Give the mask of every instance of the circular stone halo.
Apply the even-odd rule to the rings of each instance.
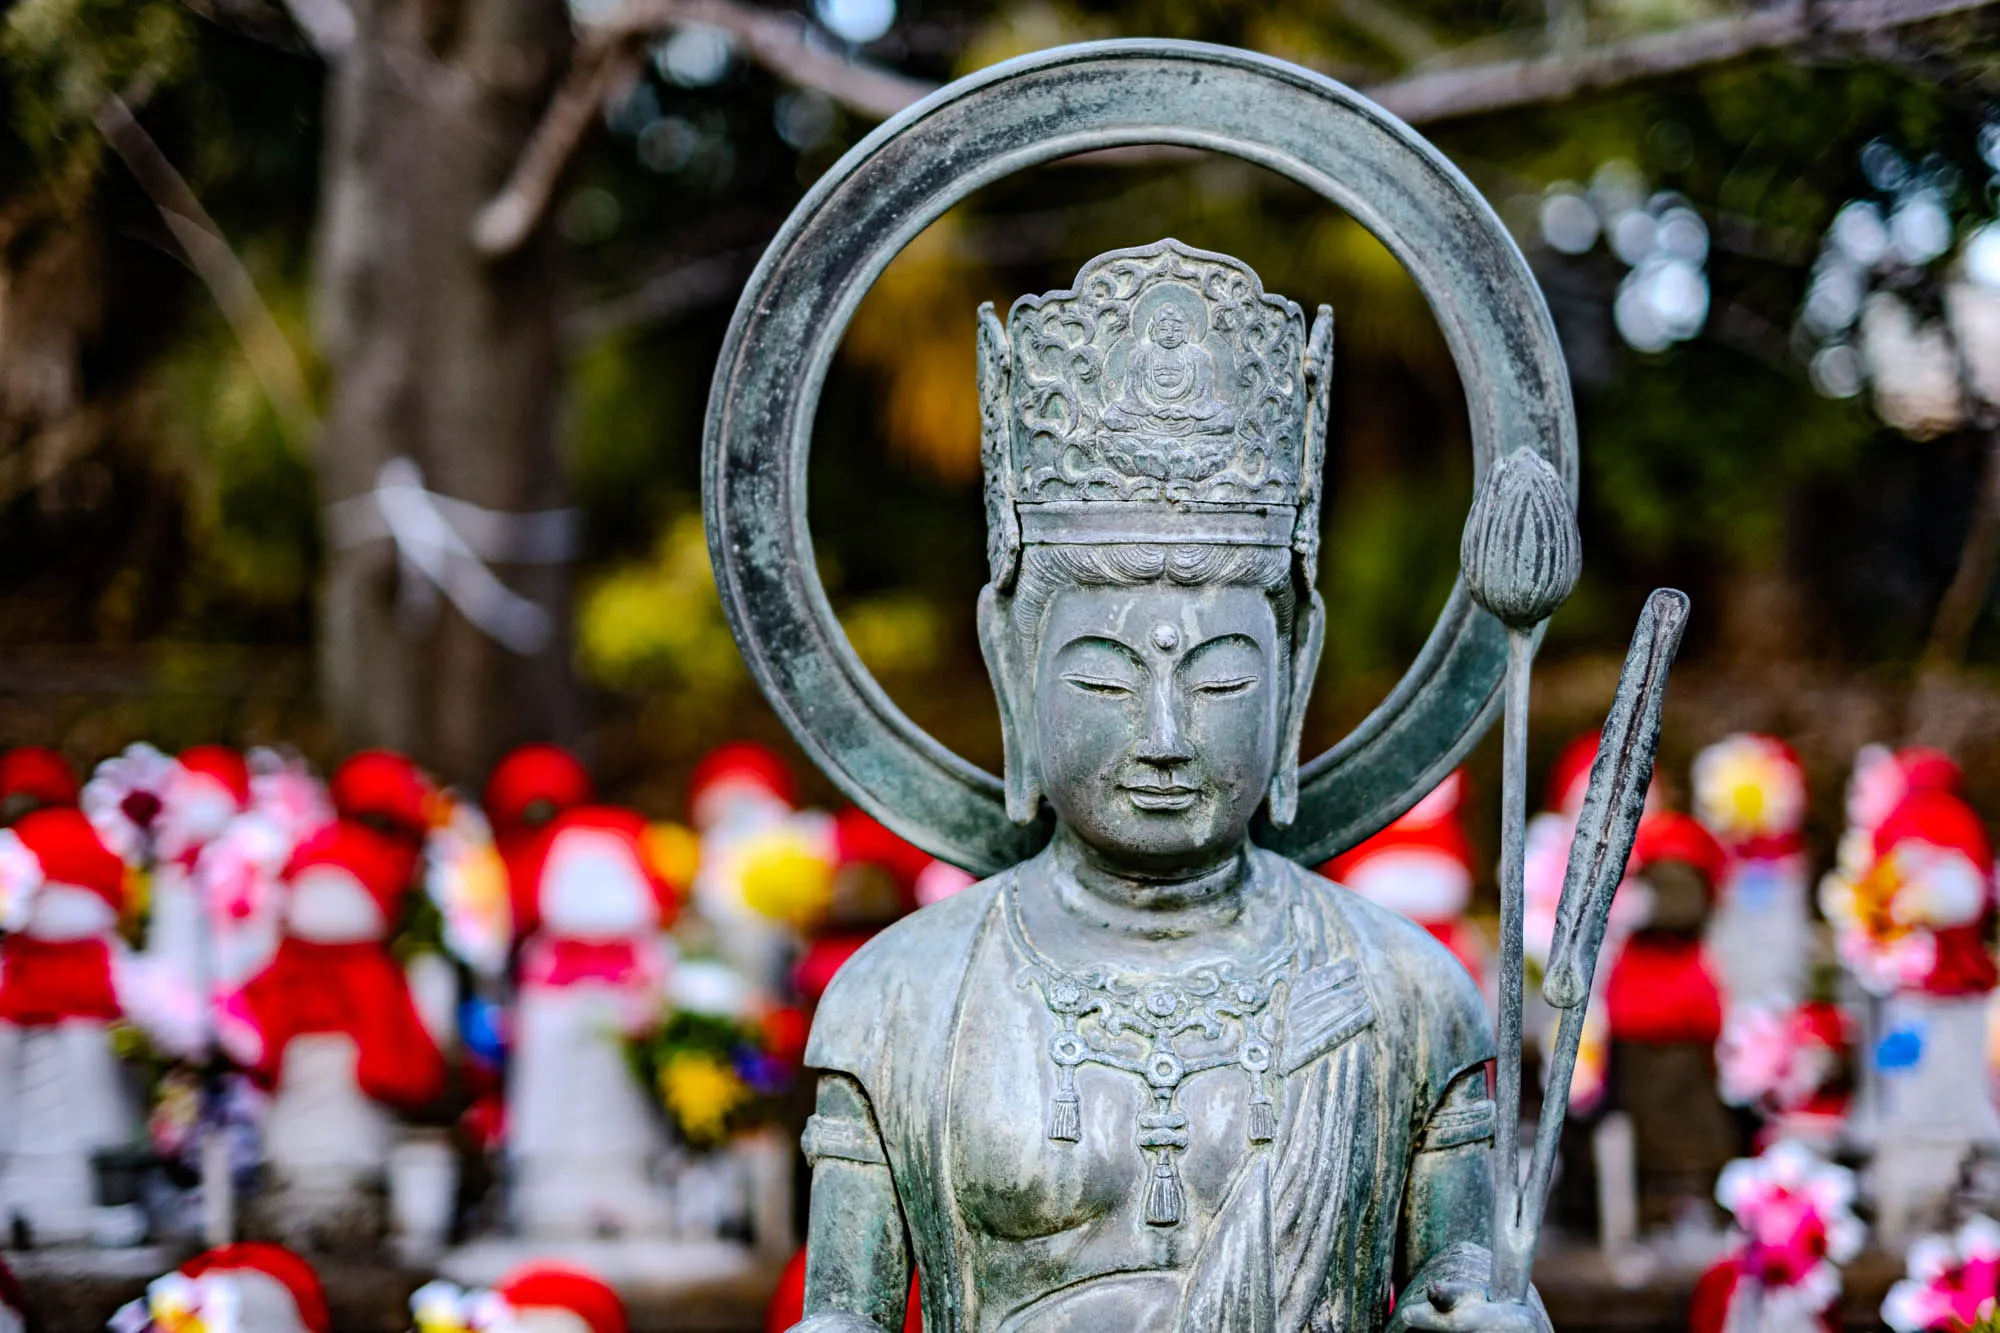
[[[982,186],[1042,163],[1092,150],[1145,145],[1185,146],[1236,156],[1304,184],[1360,221],[1398,257],[1429,301],[1465,386],[1477,487],[1494,459],[1525,445],[1551,461],[1575,497],[1578,451],[1573,403],[1552,320],[1522,255],[1490,207],[1456,168],[1409,127],[1355,91],[1301,67],[1240,49],[1165,40],[1115,40],[1062,47],[1017,58],[951,83],[878,127],[813,186],[779,231],[744,289],[720,354],[708,404],[703,455],[704,508],[712,561],[724,610],[756,681],[807,753],[861,807],[930,854],[983,875],[1026,860],[1048,839],[1050,819],[1022,828],[1006,818],[1002,782],[941,746],[897,708],[853,652],[818,580],[807,521],[807,462],[819,394],[842,335],[861,299],[895,256],[930,223]],[[1335,747],[1301,767],[1298,817],[1285,829],[1259,824],[1257,842],[1301,862],[1316,863],[1360,841],[1414,804],[1457,765],[1494,719],[1507,654],[1504,628],[1472,603],[1460,581],[1413,664],[1385,700]]]

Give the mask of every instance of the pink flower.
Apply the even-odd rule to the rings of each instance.
[[[1852,1211],[1854,1180],[1850,1171],[1823,1161],[1799,1143],[1780,1142],[1755,1159],[1740,1159],[1727,1164],[1717,1181],[1716,1198],[1735,1218],[1738,1231],[1736,1254],[1745,1276],[1759,1283],[1764,1301],[1796,1306],[1802,1313],[1828,1309],[1842,1288],[1839,1267],[1860,1251],[1865,1229]]]
[[[2000,1225],[1983,1216],[1970,1219],[1954,1236],[1926,1236],[1912,1243],[1907,1256],[1908,1277],[1891,1286],[1881,1310],[1884,1321],[1898,1333],[1969,1328],[1991,1312],[2000,1296]]]

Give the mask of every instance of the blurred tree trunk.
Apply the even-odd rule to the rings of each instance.
[[[332,382],[318,462],[321,500],[328,505],[369,492],[384,461],[400,456],[416,462],[430,491],[504,512],[543,510],[569,503],[557,440],[561,369],[557,327],[558,253],[546,229],[506,259],[489,262],[472,245],[472,220],[507,177],[568,59],[572,39],[562,0],[354,0],[355,35],[330,79],[317,300]],[[569,738],[577,727],[577,690],[569,668],[569,573],[562,565],[502,566],[493,571],[510,587],[539,604],[557,627],[551,644],[532,656],[518,656],[489,638],[442,598],[429,625],[399,623],[397,552],[386,539],[343,548],[329,528],[320,616],[320,674],[328,710],[341,743],[408,749],[449,779],[474,781],[502,748],[527,738]]]

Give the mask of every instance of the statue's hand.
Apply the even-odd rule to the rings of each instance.
[[[1491,1264],[1490,1256],[1484,1247],[1462,1240],[1433,1257],[1407,1284],[1384,1333],[1407,1333],[1419,1329],[1435,1333],[1553,1333],[1552,1326],[1538,1296],[1531,1288],[1524,1301],[1491,1300],[1487,1294]]]
[[[1488,1299],[1482,1286],[1442,1280],[1422,1287],[1397,1304],[1386,1333],[1407,1333],[1411,1330],[1428,1330],[1437,1333],[1552,1333],[1552,1326],[1538,1299],[1502,1301]]]

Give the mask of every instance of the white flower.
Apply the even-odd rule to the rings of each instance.
[[[179,767],[177,762],[146,742],[139,742],[99,764],[80,794],[80,807],[109,848],[129,864],[140,865],[150,858],[153,849],[154,825],[164,805],[165,794]]]

